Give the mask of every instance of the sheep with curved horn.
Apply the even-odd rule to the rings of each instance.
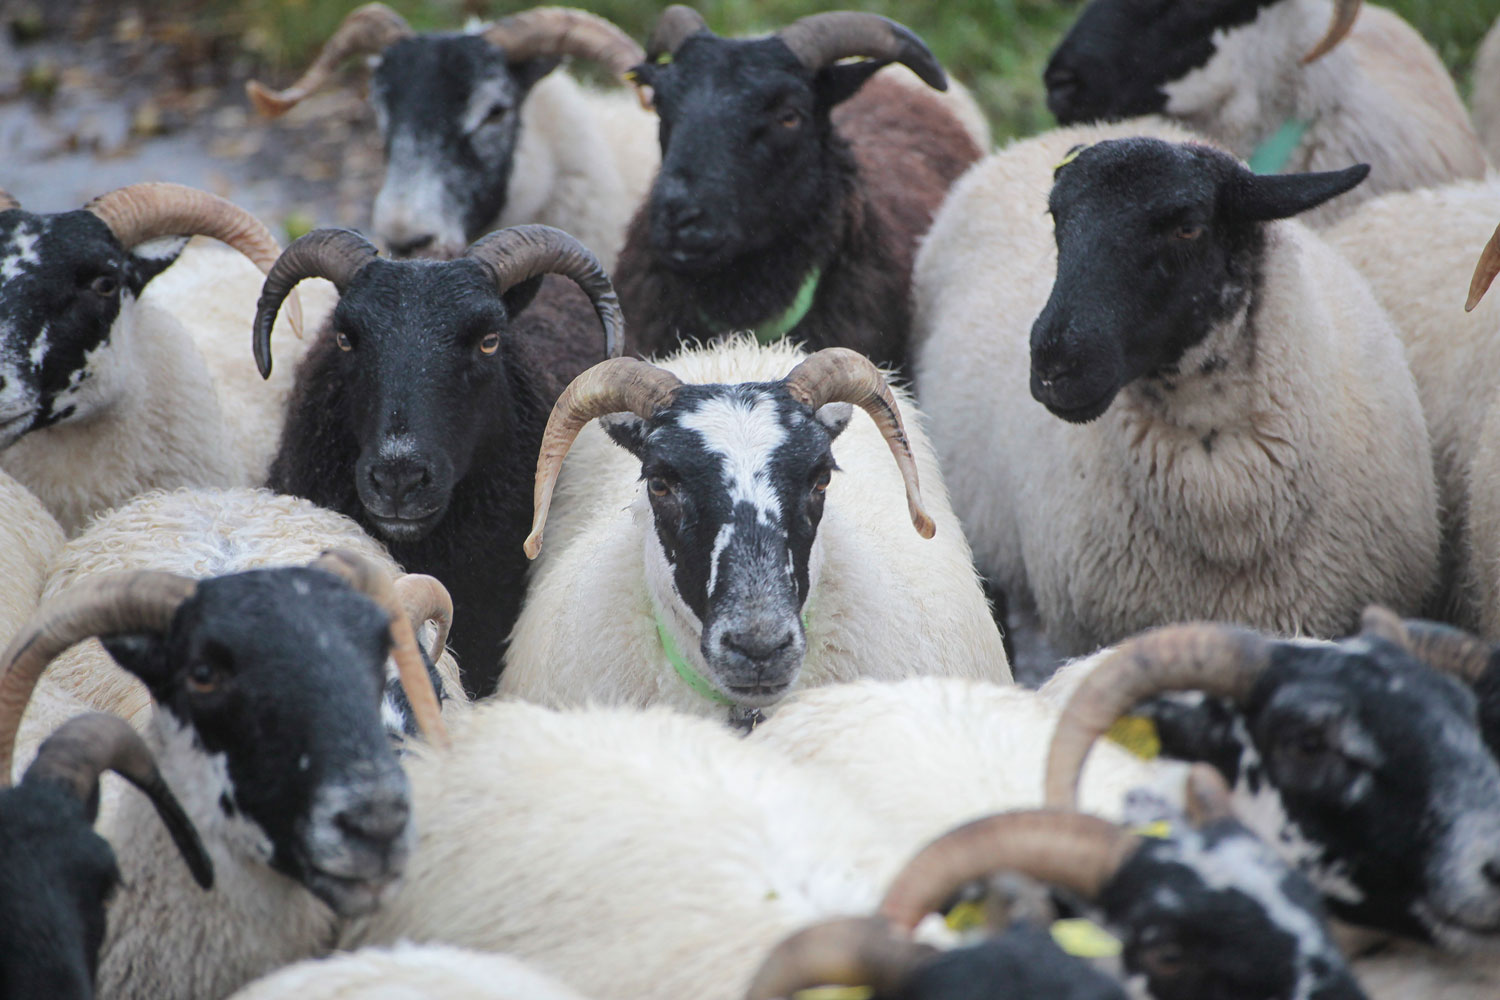
[[[634,359],[609,360],[580,375],[557,400],[540,445],[534,491],[534,520],[525,551],[537,560],[500,681],[500,692],[552,705],[661,703],[752,724],[790,691],[861,677],[894,678],[927,675],[1010,681],[1004,650],[972,571],[963,535],[948,509],[939,470],[911,412],[913,405],[867,358],[837,347],[807,355],[782,344],[763,347],[743,339],[678,354],[658,366]],[[850,420],[856,404],[871,418]]]
[[[347,515],[387,545],[393,557],[410,571],[434,575],[452,592],[455,608],[454,648],[471,695],[492,691],[524,588],[526,561],[522,548],[532,516],[527,497],[548,412],[567,382],[590,365],[620,352],[624,341],[623,321],[612,287],[596,257],[565,233],[539,225],[492,232],[451,262],[391,261],[355,232],[316,230],[291,244],[266,278],[254,329],[255,358],[263,373],[273,370],[268,335],[280,304],[296,284],[311,277],[329,278],[341,293],[335,312],[299,368],[269,486]]]
[[[1325,227],[1350,213],[1360,203],[1386,192],[1424,189],[1456,181],[1484,178],[1488,165],[1484,151],[1442,60],[1422,36],[1392,10],[1351,0],[1275,0],[1245,7],[1184,5],[1164,12],[1130,0],[1092,0],[1054,51],[1044,73],[1048,106],[1063,126],[1160,114],[1244,157],[1258,174],[1339,169],[1354,161],[1371,163],[1371,181],[1350,196],[1312,210],[1309,224]]]
[[[372,2],[351,12],[303,76],[286,90],[275,92],[254,81],[246,86],[253,104],[265,115],[280,115],[327,84],[338,65],[355,54],[377,58],[370,94],[385,147],[387,172],[374,206],[374,233],[395,255],[451,258],[488,231],[530,222],[551,225],[574,234],[612,269],[625,227],[656,169],[655,123],[627,91],[604,92],[580,85],[570,74],[552,71],[565,56],[597,63],[623,81],[642,57],[641,47],[615,25],[587,11],[560,7],[534,7],[462,33],[415,33],[398,13]]]
[[[201,234],[227,243],[257,267],[268,270],[280,250],[264,225],[224,199],[180,185],[147,183],[116,190],[91,201],[83,210],[46,215],[10,210],[0,220],[0,257],[9,261],[0,284],[0,466],[34,492],[68,531],[76,533],[91,517],[153,487],[249,485],[263,474],[265,444],[253,437],[280,417],[263,418],[228,410],[217,396],[220,371],[195,336],[238,340],[216,325],[205,324],[188,302],[167,309],[143,294],[176,258],[183,244],[161,239]]]

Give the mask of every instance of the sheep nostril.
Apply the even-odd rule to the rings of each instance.
[[[1500,887],[1500,859],[1490,859],[1481,866],[1481,872],[1485,879],[1493,886]]]

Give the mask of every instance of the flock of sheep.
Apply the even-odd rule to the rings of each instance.
[[[871,13],[817,13],[758,39],[719,38],[692,8],[668,6],[644,47],[595,14],[539,7],[459,32],[420,34],[381,2],[356,8],[290,88],[247,87],[263,114],[286,114],[362,56],[388,163],[371,235],[321,228],[281,249],[263,224],[226,200],[173,184],[136,184],[59,215],[32,214],[0,191],[0,641],[0,886],[0,997],[798,1000],[1327,1000],[1494,997],[1499,989],[1500,729],[1500,294],[1484,298],[1500,249],[1500,24],[1480,50],[1471,118],[1434,51],[1394,13],[1353,0],[1171,6],[1092,0],[1054,54],[1044,76],[1058,128],[994,151],[980,109],[911,30]],[[1068,661],[1038,691],[1014,685],[1000,627],[1008,608],[1033,615]],[[567,58],[599,64],[624,86],[595,89],[558,67]]]

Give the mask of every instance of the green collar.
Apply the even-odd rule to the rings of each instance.
[[[1310,124],[1305,120],[1289,117],[1273,134],[1259,144],[1248,159],[1249,169],[1258,174],[1275,174],[1282,171],[1301,142]]]
[[[679,677],[698,695],[717,704],[733,707],[735,702],[723,694],[690,665],[682,654],[665,624],[660,614],[656,612],[655,619],[656,631],[665,656]],[[805,633],[808,627],[808,618],[805,608],[801,618]]]
[[[752,331],[758,343],[764,345],[772,343],[782,338],[804,319],[812,306],[821,278],[821,267],[814,267],[804,280],[789,308],[779,316],[757,326]]]

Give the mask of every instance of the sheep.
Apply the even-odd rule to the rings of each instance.
[[[918,255],[915,284],[918,392],[981,572],[1012,599],[1033,599],[1048,639],[1065,654],[1082,654],[1155,624],[1198,617],[1234,621],[1289,634],[1343,635],[1371,599],[1414,612],[1434,582],[1438,547],[1435,490],[1426,427],[1396,331],[1357,272],[1291,216],[1359,183],[1366,170],[1257,178],[1231,157],[1161,125],[1146,125],[1158,138],[1120,138],[1144,129],[1136,122],[1062,129],[1013,145],[976,168],[957,185]]]
[[[1167,11],[1135,0],[1093,0],[1054,52],[1044,73],[1049,107],[1063,126],[1159,112],[1247,158],[1258,173],[1334,170],[1360,160],[1372,164],[1370,182],[1350,196],[1308,211],[1304,221],[1318,228],[1334,222],[1364,200],[1383,193],[1484,177],[1489,163],[1442,61],[1414,29],[1392,11],[1351,0],[1295,0],[1204,8],[1190,4]]]
[[[742,336],[715,346],[683,350],[656,367],[631,358],[607,362],[581,376],[558,401],[544,438],[536,485],[536,519],[527,554],[539,553],[555,482],[558,495],[552,543],[534,569],[501,678],[501,693],[547,704],[661,704],[749,723],[790,690],[863,677],[892,679],[927,674],[1009,682],[1003,646],[973,571],[971,554],[947,502],[938,465],[916,418],[903,429],[899,410],[912,411],[910,396],[888,387],[878,368],[848,349],[831,348],[808,356],[785,342],[764,346]],[[867,410],[874,422],[851,421],[851,401]],[[852,482],[832,484],[834,469],[845,471]]]
[[[400,572],[385,550],[349,519],[306,501],[257,488],[160,491],[146,494],[96,520],[87,531],[60,548],[38,593],[46,601],[97,577],[129,571],[152,570],[198,579],[311,560],[330,547],[352,552],[380,567],[389,578]],[[145,732],[153,716],[152,696],[147,686],[132,674],[118,669],[102,644],[90,639],[57,656],[45,675],[23,719],[18,741],[17,766],[25,765],[33,748],[64,719],[91,709],[118,715]],[[393,735],[416,733],[416,722],[401,692],[394,662],[388,668],[382,715]],[[463,700],[453,660],[437,641],[429,648],[442,678],[440,696],[455,705]],[[119,785],[107,783],[103,814],[107,819],[118,802]]]
[[[119,774],[146,794],[197,883],[207,890],[213,883],[213,867],[194,828],[162,777],[148,748],[131,727],[114,717],[96,714],[73,720],[49,737],[18,787],[0,789],[0,953],[6,956],[4,975],[0,977],[0,998],[16,1000],[46,996],[52,1000],[91,1000],[99,950],[105,934],[105,903],[120,888],[121,878],[112,850],[93,830],[100,772],[109,769]]]
[[[1490,610],[1495,591],[1470,552],[1484,540],[1473,536],[1472,527],[1481,527],[1470,507],[1488,502],[1481,490],[1471,491],[1467,483],[1480,446],[1483,424],[1500,379],[1500,351],[1491,346],[1500,332],[1500,303],[1488,302],[1467,314],[1462,310],[1471,261],[1500,217],[1500,183],[1465,182],[1424,190],[1388,194],[1366,202],[1322,235],[1362,273],[1401,335],[1430,433],[1442,526],[1441,587],[1429,603],[1429,612],[1468,627],[1500,625],[1500,607]]]
[[[381,567],[345,552],[322,557],[311,566],[258,570],[198,581],[167,573],[140,571],[95,577],[43,604],[0,659],[0,777],[10,773],[16,731],[30,694],[52,657],[87,637],[100,636],[116,662],[148,684],[158,709],[145,739],[211,857],[217,887],[209,894],[188,886],[163,829],[138,798],[126,799],[102,831],[117,853],[123,887],[110,905],[98,976],[100,994],[117,998],[220,997],[283,964],[320,953],[332,940],[340,922],[370,911],[401,875],[412,838],[408,784],[382,729],[379,710],[386,655],[394,646],[408,694],[434,741],[443,744],[433,694],[402,610]]]
[[[946,89],[946,74],[922,42],[906,28],[876,15],[840,12],[810,15],[766,39],[720,39],[692,9],[674,4],[663,13],[647,47],[647,62],[636,69],[637,84],[649,89],[661,120],[662,163],[647,200],[630,224],[614,275],[629,326],[629,349],[642,355],[665,354],[684,342],[751,328],[762,342],[789,336],[814,348],[852,347],[882,365],[905,363],[912,255],[951,183],[982,154],[957,114],[931,93],[871,75],[890,62],[902,63],[934,90]],[[858,63],[839,63],[850,55],[866,57]]]
[[[530,518],[525,496],[548,412],[567,381],[598,359],[619,355],[623,324],[615,295],[596,258],[568,235],[540,225],[491,233],[454,261],[388,261],[358,234],[339,230],[316,230],[291,244],[269,273],[255,319],[255,355],[263,376],[272,372],[269,333],[281,301],[300,280],[327,277],[341,293],[331,320],[299,366],[269,486],[347,515],[380,539],[406,569],[439,577],[452,594],[459,628],[452,637],[467,691],[476,696],[492,692],[523,591],[526,562],[521,547]]]
[[[230,244],[261,268],[269,268],[277,253],[276,241],[256,219],[222,199],[179,185],[147,184],[125,187],[96,199],[82,210],[45,216],[26,212],[0,192],[0,466],[38,496],[69,534],[76,534],[90,517],[153,487],[248,484],[252,471],[235,448],[230,417],[224,412],[204,363],[182,319],[140,300],[145,287],[175,260],[182,241],[163,242],[158,238],[203,233]]]
[[[956,1000],[961,997],[1124,997],[1124,991],[1101,982],[1099,972],[1060,953],[1049,937],[1016,925],[979,944],[939,953],[907,939],[922,918],[946,905],[964,885],[998,872],[1014,872],[1066,890],[1092,907],[1113,933],[1094,932],[1119,958],[1113,969],[1134,996],[1171,1000],[1199,997],[1254,997],[1269,1000],[1361,1000],[1364,996],[1337,947],[1314,888],[1231,816],[1221,782],[1184,821],[1180,816],[1159,836],[1139,836],[1090,815],[1041,811],[1007,812],[962,825],[920,850],[890,884],[875,918],[822,922],[786,940],[768,956],[744,995],[747,1000],[794,997],[805,987],[828,984],[868,985],[880,1000]],[[1027,979],[1053,981],[1035,992],[1018,989]],[[1005,954],[1029,946],[1019,957]]]
[[[377,58],[370,94],[387,159],[386,177],[374,205],[374,231],[395,256],[428,255],[451,259],[488,231],[523,223],[545,223],[573,234],[612,270],[630,216],[648,188],[658,160],[653,119],[629,92],[598,92],[555,70],[562,55],[597,61],[619,78],[643,58],[640,46],[607,20],[572,8],[535,8],[468,32],[415,34],[401,16],[381,3],[367,3],[347,16],[305,75],[286,91],[273,92],[253,81],[246,86],[252,102],[264,115],[281,115],[324,84],[343,59],[367,53]]]
[[[823,772],[856,797],[894,841],[912,852],[945,830],[988,813],[1041,806],[1045,754],[1061,708],[1042,695],[1023,688],[948,678],[923,677],[894,682],[864,680],[809,689],[789,697],[764,724],[756,727],[747,740],[771,747],[797,764]],[[1122,748],[1107,743],[1099,747],[1084,777],[1082,808],[1108,818],[1142,818],[1143,798],[1179,802],[1183,768],[1142,761]]]
[[[32,494],[10,477],[0,471],[0,582],[0,642],[7,642],[33,612],[40,598],[49,567],[64,541],[62,531],[55,520]]]
[[[1484,945],[1500,933],[1500,766],[1483,741],[1472,693],[1426,664],[1438,656],[1412,639],[1410,627],[1388,611],[1370,609],[1362,633],[1334,644],[1279,641],[1228,625],[1196,624],[1159,628],[1118,646],[1078,684],[1055,728],[1046,771],[1046,803],[1067,808],[1089,747],[1118,717],[1133,709],[1154,722],[1163,755],[1212,764],[1233,786],[1237,813],[1319,887],[1333,915],[1348,922],[1455,950]],[[1186,698],[1148,700],[1172,691],[1195,692]]]
[[[1478,135],[1485,145],[1491,162],[1500,164],[1500,18],[1485,36],[1476,56],[1473,75],[1472,103],[1473,119]]]
[[[377,911],[347,927],[338,942],[345,949],[412,941],[507,953],[587,996],[627,1000],[736,1000],[761,953],[811,919],[871,910],[907,852],[893,849],[856,801],[832,782],[744,741],[721,724],[658,706],[642,710],[598,707],[560,711],[521,701],[490,699],[453,719],[451,751],[417,746],[406,761],[418,834],[403,882]]]
[[[585,1000],[582,996],[560,982],[508,957],[437,945],[398,944],[388,949],[371,948],[292,965],[236,993],[231,1000],[281,1000],[292,995],[302,1000],[455,1000]]]

